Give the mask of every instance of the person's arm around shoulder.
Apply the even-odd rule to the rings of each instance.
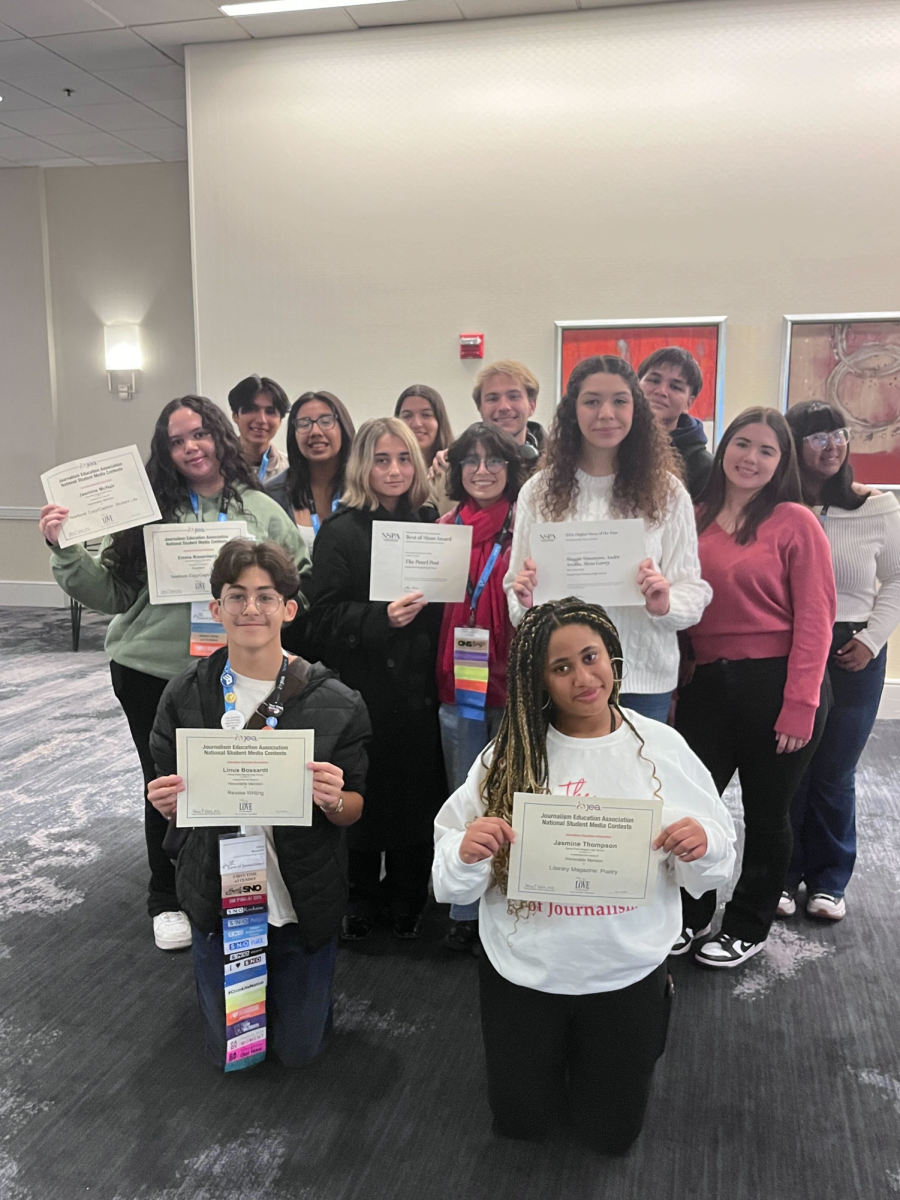
[[[638,579],[647,600],[647,610],[654,624],[667,631],[676,632],[697,624],[705,608],[712,598],[712,590],[701,574],[694,507],[688,492],[680,480],[670,475],[671,492],[667,513],[661,528],[661,562],[653,565],[649,559],[643,564]],[[658,599],[664,583],[667,603],[663,605]],[[650,589],[655,589],[653,598],[657,603],[651,603]]]
[[[500,818],[485,816],[480,792],[486,769],[479,754],[465,782],[443,805],[435,820],[435,855],[432,875],[435,898],[439,903],[470,904],[480,899],[490,884],[493,856],[506,844],[511,844],[515,836],[509,824]]]
[[[507,597],[510,620],[514,628],[519,625],[527,609],[533,606],[533,593],[537,585],[537,573],[535,563],[530,556],[531,530],[537,516],[536,504],[542,479],[542,473],[536,473],[524,485],[518,497],[509,564],[503,583]]]

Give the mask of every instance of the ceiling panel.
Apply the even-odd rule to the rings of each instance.
[[[186,101],[184,96],[170,100],[162,99],[152,99],[148,101],[146,106],[182,127],[186,127]]]
[[[122,165],[149,162],[155,162],[160,161],[153,156],[139,151],[134,151],[126,154],[107,156],[90,156],[88,161],[94,165]]]
[[[4,125],[23,133],[41,138],[54,134],[91,132],[91,127],[71,114],[54,107],[46,107],[39,109],[27,110],[18,112],[0,113],[0,120]]]
[[[49,72],[66,65],[59,58],[37,43],[24,38],[15,40],[0,41],[0,79],[14,83],[23,78]]]
[[[102,0],[102,7],[124,24],[131,26],[218,17],[222,15],[217,5],[211,0]]]
[[[184,46],[189,44],[249,39],[250,35],[235,21],[225,16],[218,19],[191,21],[186,21],[134,27],[134,32],[154,45],[180,63],[184,63]]]
[[[169,60],[157,49],[128,29],[114,29],[99,32],[63,35],[38,39],[40,44],[69,61],[90,72],[103,70],[163,66],[168,65]]]
[[[0,0],[0,20],[27,37],[34,37],[103,29],[116,27],[119,23],[104,6],[91,4],[86,0]]]
[[[171,99],[183,96],[185,92],[184,70],[180,66],[171,65],[163,67],[139,68],[127,70],[98,71],[100,78],[134,99],[144,102],[155,99]]]
[[[82,157],[101,155],[113,155],[128,154],[134,147],[103,131],[92,129],[85,133],[48,135],[43,139],[53,146],[75,156]]]
[[[358,27],[343,8],[331,8],[322,10],[289,12],[247,17],[242,17],[238,23],[255,38],[262,38],[354,30]]]
[[[20,90],[31,94],[46,102],[67,109],[90,104],[113,103],[123,99],[122,94],[109,84],[52,54],[53,62],[60,65],[51,71],[30,77],[25,77],[17,81]],[[66,96],[65,88],[73,89],[73,95]]]
[[[527,14],[577,10],[578,6],[577,0],[455,0],[466,19],[476,19]]]
[[[357,25],[361,27],[381,26],[396,24],[460,20],[464,19],[454,0],[401,0],[394,3],[376,3],[360,6],[346,6],[347,11]]]
[[[168,129],[148,129],[124,132],[120,136],[133,146],[148,153],[162,157],[167,161],[187,158],[187,138],[185,130],[173,126]]]
[[[123,97],[122,103],[84,106],[71,110],[74,115],[91,125],[111,133],[118,131],[169,127],[170,123],[165,116],[135,101],[128,100]],[[1,110],[0,120],[4,119]]]
[[[17,38],[22,36],[15,30],[5,25],[0,24],[0,41]]]
[[[53,157],[55,148],[35,138],[23,135],[0,136],[0,154],[9,161],[20,162],[27,159]]]
[[[3,82],[0,86],[0,95],[2,99],[0,103],[0,120],[2,120],[4,111],[14,111],[46,107],[46,102]]]

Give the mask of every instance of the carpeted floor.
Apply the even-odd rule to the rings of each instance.
[[[609,1161],[569,1144],[526,1145],[494,1139],[489,1130],[478,1022],[475,962],[439,947],[446,910],[433,909],[423,941],[410,946],[380,935],[338,957],[335,1040],[321,1060],[294,1075],[272,1064],[225,1078],[200,1056],[189,955],[156,951],[143,905],[145,875],[137,761],[109,683],[101,619],[86,614],[81,653],[69,651],[67,612],[0,609],[0,796],[5,834],[0,855],[0,1200],[462,1200],[845,1200],[900,1195],[900,933],[900,807],[897,795],[900,725],[878,723],[860,772],[861,850],[845,923],[824,928],[801,916],[777,926],[766,951],[737,974],[705,972],[684,959],[675,962],[677,993],[670,1036],[641,1140],[625,1160]]]

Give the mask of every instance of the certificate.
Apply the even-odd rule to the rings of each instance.
[[[653,902],[659,854],[650,847],[660,828],[662,803],[657,797],[639,800],[557,796],[515,793],[512,825],[517,835],[510,852],[507,896],[513,899],[566,898],[642,906]]]
[[[372,527],[370,582],[370,601],[392,601],[415,591],[421,591],[427,601],[459,603],[465,600],[472,546],[472,527],[464,525],[374,521]]]
[[[640,518],[589,522],[574,521],[553,523],[537,523],[532,527],[531,554],[537,568],[537,587],[534,594],[534,604],[575,596],[587,602],[610,606],[644,605],[645,601],[636,580],[640,564],[647,556],[644,523]]]
[[[246,523],[242,521],[226,521],[213,523],[157,524],[144,527],[144,537],[147,565],[150,604],[170,604],[212,599],[209,580],[212,566],[222,545],[234,538],[248,536]]]
[[[238,731],[180,728],[176,730],[177,772],[184,779],[185,789],[177,798],[177,827],[227,826],[236,824],[310,826],[313,818],[312,775],[306,764],[313,760],[314,730],[245,730]]]
[[[41,475],[41,481],[48,503],[68,508],[69,515],[62,524],[59,535],[59,545],[63,548],[95,538],[159,520],[161,515],[157,502],[136,446],[131,446],[63,464]]]

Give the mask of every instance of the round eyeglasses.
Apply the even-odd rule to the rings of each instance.
[[[237,616],[244,614],[248,608],[252,604],[261,615],[272,615],[278,611],[284,599],[280,594],[272,592],[263,592],[254,597],[248,597],[238,593],[233,593],[222,598],[220,602],[225,611],[230,615]]]
[[[314,425],[319,427],[322,430],[328,430],[334,428],[337,423],[337,417],[332,413],[325,413],[316,418],[304,417],[298,418],[295,423],[297,429],[306,431],[311,429]]]
[[[492,457],[485,459],[481,459],[474,456],[468,456],[461,460],[461,469],[469,471],[476,471],[483,465],[492,474],[498,474],[507,467],[507,463],[505,459],[496,457]]]
[[[832,431],[814,433],[804,437],[803,441],[818,452],[824,450],[831,444],[837,447],[842,447],[849,444],[850,434],[848,427],[843,427]]]

